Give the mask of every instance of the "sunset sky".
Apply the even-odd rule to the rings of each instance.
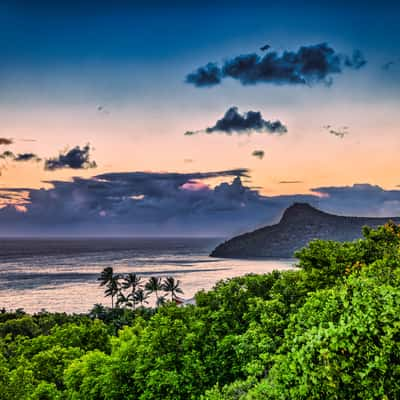
[[[393,1],[279,1],[104,1],[43,1],[3,0],[0,5],[0,156],[0,205],[0,233],[92,233],[97,225],[107,226],[105,233],[119,234],[190,233],[227,235],[274,221],[284,207],[296,200],[305,200],[333,212],[360,215],[400,215],[399,168],[400,134],[400,3]],[[280,121],[288,132],[238,127],[209,132],[231,107],[237,107],[238,114],[244,118],[252,111],[261,113],[262,124]],[[261,59],[271,54],[274,72],[238,65],[242,69],[236,77],[225,66],[250,54]],[[190,79],[209,63],[216,63],[221,79],[206,85]],[[287,65],[283,63],[285,51],[300,58],[301,82],[286,77]],[[323,66],[309,65],[301,57],[302,49],[328,49]],[[88,144],[89,162],[71,165],[69,152],[79,145],[79,152]],[[100,182],[113,186],[106,195],[86,188]],[[30,153],[41,159],[22,160],[17,156]],[[264,158],[251,155],[257,150],[264,151]],[[170,183],[173,190],[160,193]],[[192,135],[183,135],[187,131],[201,131]],[[1,144],[1,137],[13,143]],[[266,44],[271,47],[265,51],[259,49]]]

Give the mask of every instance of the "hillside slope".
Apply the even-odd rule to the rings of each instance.
[[[295,251],[303,247],[310,241],[314,239],[319,239],[341,241],[351,241],[360,237],[363,226],[377,227],[386,223],[389,219],[400,224],[400,217],[373,218],[341,216],[325,213],[305,203],[296,203],[286,209],[279,223],[274,225],[264,227],[254,231],[237,236],[221,244],[211,253],[211,257],[234,258],[286,258],[293,257]]]

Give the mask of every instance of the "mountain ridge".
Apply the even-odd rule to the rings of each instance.
[[[210,256],[224,258],[293,258],[295,252],[305,246],[310,240],[317,239],[343,241],[352,241],[362,236],[362,226],[376,227],[385,223],[390,220],[400,223],[400,217],[371,217],[341,216],[324,212],[311,206],[307,203],[295,203],[285,210],[280,221],[276,224],[263,227],[253,231],[236,236],[222,243],[213,250]]]

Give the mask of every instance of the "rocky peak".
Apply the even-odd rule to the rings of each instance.
[[[298,219],[314,218],[319,217],[323,215],[329,215],[313,207],[307,203],[302,203],[298,202],[300,203],[295,203],[286,209],[282,217],[281,222],[300,220]]]

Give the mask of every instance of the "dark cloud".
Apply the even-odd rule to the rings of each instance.
[[[240,114],[237,107],[231,107],[220,120],[218,120],[214,126],[206,128],[205,133],[222,132],[228,133],[237,132],[237,133],[244,132],[248,133],[252,131],[282,134],[287,132],[287,128],[279,120],[273,121],[264,120],[260,112],[250,111]]]
[[[400,190],[385,190],[377,186],[366,184],[338,187],[321,187],[312,189],[312,194],[298,195],[265,196],[244,182],[249,173],[245,168],[227,171],[184,173],[153,173],[141,172],[101,174],[87,179],[74,177],[72,181],[50,181],[51,189],[5,188],[0,189],[0,203],[9,202],[13,203],[0,210],[0,234],[40,234],[122,235],[179,235],[183,234],[228,236],[269,224],[277,222],[285,208],[295,202],[306,202],[325,211],[346,215],[373,216],[400,216]],[[205,180],[215,178],[223,181],[211,188]]]
[[[287,127],[278,120],[276,121],[271,121],[263,119],[261,112],[255,111],[249,111],[242,114],[239,112],[237,107],[231,107],[226,112],[224,116],[216,122],[214,126],[205,128],[207,129],[196,131],[189,131],[185,132],[185,135],[193,135],[202,132],[212,134],[210,133],[218,132],[230,134],[235,133],[241,134],[245,133],[249,134],[253,132],[264,132],[272,134],[282,134],[287,132]]]
[[[102,226],[105,232],[117,233],[156,234],[178,234],[181,230],[200,234],[229,231],[242,224],[246,226],[247,222],[255,217],[254,210],[263,204],[262,198],[254,191],[242,185],[241,178],[249,176],[246,169],[230,170],[204,173],[200,172],[184,174],[174,173],[149,173],[143,172],[102,174],[89,179],[75,178],[71,181],[50,181],[52,189],[29,190],[29,204],[22,203],[27,210],[22,214],[15,210],[16,203],[0,210],[0,234],[2,222],[16,221],[15,230],[20,229],[29,232],[39,229],[43,232],[58,231],[64,232],[97,233],[97,226]],[[236,177],[233,183],[223,182],[212,189],[203,181],[212,178],[227,179]],[[20,194],[24,189],[3,188],[0,192],[0,201],[4,192]],[[232,223],[232,217],[237,211],[244,221]]]
[[[9,145],[13,144],[13,139],[9,138],[1,138],[0,136],[0,145]]]
[[[20,153],[22,154],[17,154],[14,159],[14,161],[18,162],[29,161],[35,161],[40,162],[41,160],[36,154],[32,153]]]
[[[252,156],[256,157],[260,159],[263,159],[265,154],[266,153],[262,150],[255,150],[252,152]]]
[[[348,134],[348,132],[344,131],[331,129],[329,132],[331,134],[335,136],[339,137],[343,139],[346,134]]]
[[[353,52],[352,56],[348,56],[338,53],[326,43],[301,47],[296,51],[285,51],[281,54],[275,51],[267,53],[262,57],[255,53],[238,56],[224,62],[222,66],[212,63],[198,69],[187,76],[186,81],[198,87],[212,86],[221,83],[222,79],[229,77],[240,81],[243,85],[256,84],[261,82],[274,84],[305,85],[311,85],[321,83],[328,85],[332,83],[332,75],[343,73],[343,68],[359,69],[365,65],[366,61],[359,49]]]
[[[208,63],[206,66],[198,68],[196,71],[187,75],[186,80],[187,83],[193,84],[198,87],[203,87],[212,86],[216,85],[220,83],[222,78],[222,73],[219,67],[216,63]]]
[[[59,169],[67,168],[76,169],[84,169],[95,168],[97,165],[95,161],[90,161],[90,145],[87,145],[81,148],[77,146],[71,149],[64,154],[61,154],[57,157],[45,160],[45,169],[51,171]]]
[[[6,151],[0,154],[0,159],[9,159],[12,161],[18,162],[33,161],[40,162],[41,160],[36,154],[32,153],[26,153],[14,154],[14,153],[10,151]]]
[[[116,182],[123,182],[126,184],[135,184],[139,183],[142,184],[146,182],[146,184],[151,183],[168,182],[174,185],[175,188],[178,188],[185,183],[200,180],[214,178],[238,176],[241,177],[249,177],[249,170],[244,168],[240,168],[236,169],[213,172],[198,172],[181,174],[183,173],[164,173],[138,172],[116,173],[109,173],[98,175],[93,178],[96,180],[100,180]]]

